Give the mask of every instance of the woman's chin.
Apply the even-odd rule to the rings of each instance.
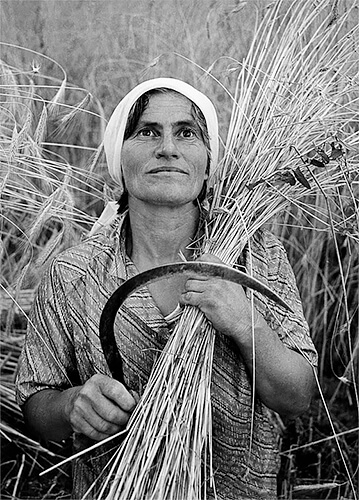
[[[178,208],[179,209],[184,206],[188,205],[193,204],[193,200],[181,197],[175,198],[159,197],[159,198],[149,201],[148,200],[148,204],[159,207],[166,207],[174,209]]]
[[[193,205],[194,200],[198,197],[194,192],[188,193],[179,192],[175,190],[162,189],[158,189],[150,194],[145,195],[136,197],[138,201],[142,204],[149,206],[151,205],[161,207],[159,206],[174,208],[178,207],[179,208],[189,204]]]

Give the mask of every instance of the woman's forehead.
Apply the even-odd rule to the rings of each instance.
[[[164,93],[157,93],[150,96],[148,104],[139,121],[158,121],[156,120],[166,121],[170,118],[170,121],[181,121],[186,120],[193,121],[192,110],[192,102],[186,97],[178,93],[172,92],[168,92]]]

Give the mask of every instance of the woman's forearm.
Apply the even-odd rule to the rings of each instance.
[[[256,391],[265,405],[284,416],[295,417],[307,410],[310,403],[313,392],[315,380],[312,366],[301,354],[285,346],[275,333],[271,330],[262,317],[259,314],[252,334],[252,330],[244,339],[243,332],[239,337],[234,333],[232,337],[240,349],[242,357],[254,380]],[[255,356],[253,356],[253,342],[255,350]]]
[[[73,431],[71,427],[67,410],[71,399],[77,394],[78,388],[74,387],[63,391],[48,389],[36,393],[30,397],[23,407],[23,411],[25,422],[32,433],[38,438],[47,441],[60,441],[69,437]]]

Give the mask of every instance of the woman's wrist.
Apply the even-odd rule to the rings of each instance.
[[[267,335],[269,328],[266,322],[260,313],[253,309],[253,312],[247,320],[240,323],[238,325],[233,331],[231,337],[240,349],[242,353],[246,352],[250,352],[250,356],[252,359],[253,343],[254,338],[258,339],[264,335]]]

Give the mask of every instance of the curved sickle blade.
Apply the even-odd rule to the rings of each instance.
[[[166,265],[150,269],[131,278],[123,283],[112,295],[107,302],[103,310],[100,320],[99,331],[102,348],[107,362],[113,377],[124,384],[122,365],[122,359],[117,347],[114,332],[114,323],[117,312],[125,300],[131,293],[147,284],[166,278],[176,274],[193,273],[208,276],[215,277],[240,284],[245,287],[253,289],[277,303],[289,311],[293,312],[283,299],[261,282],[241,271],[223,265],[203,262],[180,262]]]

